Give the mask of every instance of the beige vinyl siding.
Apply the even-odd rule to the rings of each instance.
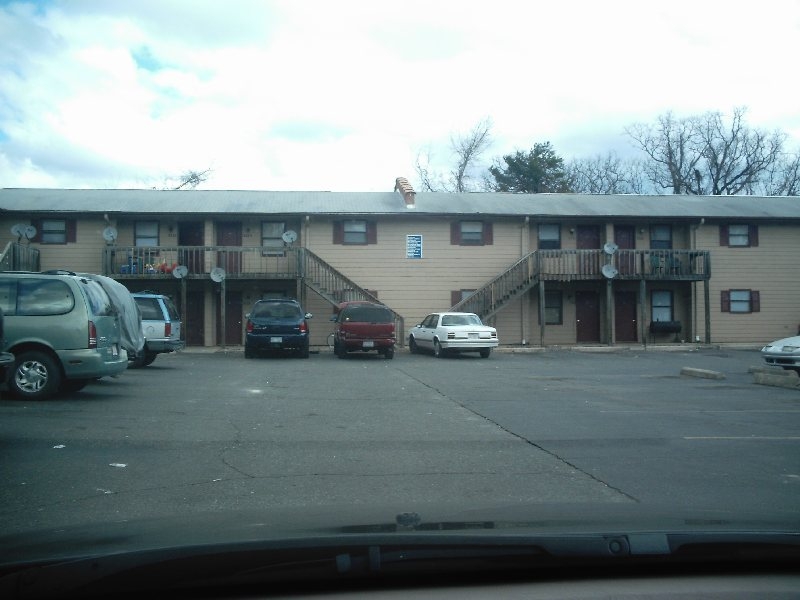
[[[362,287],[378,291],[380,300],[405,317],[407,327],[421,321],[423,317],[431,312],[445,310],[451,306],[451,291],[478,288],[519,259],[520,237],[523,233],[519,221],[493,221],[493,244],[481,246],[459,246],[450,244],[450,220],[442,218],[432,219],[368,219],[377,221],[377,243],[365,245],[341,245],[332,243],[333,220],[313,220],[307,231],[308,248]],[[423,235],[423,259],[406,259],[406,235]]]
[[[710,306],[712,342],[744,342],[761,343],[796,334],[800,320],[800,263],[798,259],[798,248],[800,244],[800,234],[797,227],[780,225],[768,225],[760,224],[758,229],[759,245],[755,247],[727,247],[719,245],[719,223],[701,226],[697,231],[698,248],[711,250]],[[722,290],[747,289],[760,291],[760,312],[744,314],[722,312],[720,299]],[[698,310],[701,320],[703,313],[703,301],[702,284],[698,284]]]

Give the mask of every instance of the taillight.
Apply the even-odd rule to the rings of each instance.
[[[253,324],[249,319],[246,324],[246,330],[248,333],[252,333],[254,329],[254,325]]]
[[[97,349],[97,335],[96,326],[94,322],[90,321],[88,323],[88,347],[91,349]]]
[[[305,321],[301,323],[299,327],[300,333],[307,333],[308,331],[308,326],[306,322]]]
[[[164,337],[169,337],[171,336],[171,332],[172,326],[171,328],[171,323],[167,322],[166,324],[165,322],[164,333]]]

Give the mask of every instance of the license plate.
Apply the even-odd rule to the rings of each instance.
[[[373,348],[374,346],[374,342],[372,341],[364,341],[363,343],[363,347],[366,348]]]
[[[468,333],[468,338],[471,339],[477,339],[479,338],[479,334],[476,332],[472,332]]]
[[[282,341],[282,337],[271,337],[270,340],[271,343],[281,343]]]

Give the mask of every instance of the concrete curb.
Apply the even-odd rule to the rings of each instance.
[[[683,376],[688,376],[700,378],[720,380],[725,379],[725,375],[721,372],[704,369],[685,367],[679,372]]]

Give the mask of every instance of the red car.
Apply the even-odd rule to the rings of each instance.
[[[336,355],[340,358],[346,358],[348,352],[363,351],[361,352],[376,351],[388,359],[393,358],[396,340],[395,325],[395,315],[385,306],[367,301],[353,301],[339,304],[336,308],[336,313],[331,319],[335,324],[333,348]]]

